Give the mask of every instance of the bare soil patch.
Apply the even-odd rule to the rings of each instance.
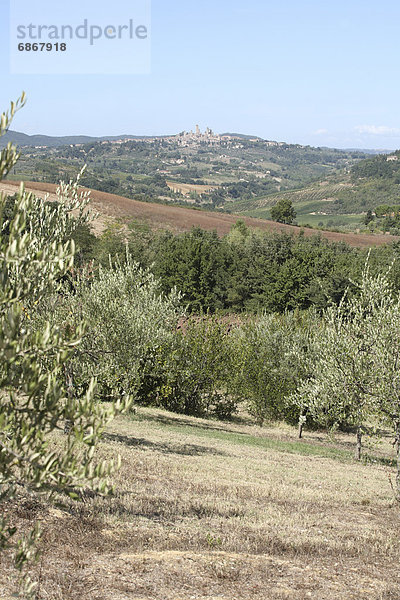
[[[155,229],[167,229],[177,232],[189,231],[193,227],[200,227],[207,230],[216,230],[220,236],[227,234],[238,219],[242,219],[249,227],[276,232],[282,232],[297,235],[303,230],[306,237],[318,234],[332,242],[345,242],[351,246],[358,247],[367,247],[384,245],[399,238],[379,234],[351,234],[326,231],[317,232],[312,229],[280,224],[276,222],[237,215],[209,212],[189,208],[142,202],[108,193],[91,190],[92,207],[100,213],[101,217],[96,227],[96,232],[101,232],[106,225],[109,218],[134,218],[145,222]],[[57,185],[37,182],[25,182],[26,189],[37,193],[46,192],[50,194],[50,199],[53,199]],[[0,191],[13,192],[19,186],[19,182],[7,181],[0,183]]]

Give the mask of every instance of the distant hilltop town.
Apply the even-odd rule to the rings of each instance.
[[[226,134],[224,135],[216,134],[211,128],[207,127],[204,133],[201,131],[199,125],[196,124],[195,131],[182,131],[181,133],[173,135],[165,136],[143,137],[127,138],[116,140],[112,140],[111,143],[116,144],[121,144],[127,141],[145,141],[150,142],[156,140],[161,140],[168,143],[177,144],[182,147],[194,147],[202,145],[217,146],[224,142],[236,143],[238,148],[243,146],[240,142],[240,136]],[[257,137],[252,141],[259,141]],[[108,143],[107,141],[102,143]]]
[[[203,134],[197,124],[196,126],[195,132],[192,131],[188,132],[184,131],[174,137],[178,144],[182,146],[190,146],[195,145],[202,142],[208,145],[219,145],[223,139],[227,140],[231,136],[222,136],[213,132],[208,126]]]
[[[102,142],[104,144],[110,143],[113,144],[122,144],[128,141],[136,141],[151,142],[157,140],[161,140],[165,142],[183,147],[197,147],[203,145],[213,146],[228,145],[232,145],[236,148],[243,148],[242,139],[244,137],[249,141],[254,142],[261,142],[260,138],[253,138],[232,134],[218,134],[208,127],[203,133],[197,124],[195,130],[187,131],[183,131],[178,134],[166,136],[142,137],[116,139]],[[284,143],[272,142],[265,142],[267,145],[272,146],[284,145]]]
[[[203,145],[212,145],[217,146],[224,142],[234,143],[236,148],[244,148],[243,144],[239,142],[243,139],[240,136],[232,134],[223,134],[225,135],[216,134],[211,128],[207,127],[204,133],[200,130],[199,125],[196,125],[195,131],[184,131],[175,136],[164,138],[175,142],[184,147]],[[246,138],[250,141],[257,142],[261,140],[258,138]],[[272,143],[278,145],[275,141]]]
[[[194,131],[183,131],[177,134],[154,136],[115,136],[98,138],[89,136],[61,136],[61,137],[42,135],[27,135],[23,133],[11,131],[6,134],[0,141],[0,148],[4,147],[10,141],[26,147],[34,147],[37,149],[45,149],[49,147],[57,147],[67,145],[73,147],[81,147],[85,145],[94,143],[119,145],[129,142],[142,142],[146,143],[161,142],[171,146],[176,146],[192,148],[198,148],[202,146],[208,146],[240,148],[245,148],[245,142],[261,143],[265,146],[273,147],[287,145],[283,142],[270,141],[255,137],[233,133],[217,134],[208,126],[203,133],[197,124]]]

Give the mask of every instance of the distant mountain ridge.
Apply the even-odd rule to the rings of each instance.
[[[394,150],[386,149],[368,149],[362,148],[346,148],[345,151],[351,152],[358,151],[362,152],[366,154],[378,155],[379,154],[391,154],[395,151]]]
[[[33,135],[29,135],[19,132],[9,130],[4,136],[0,138],[0,148],[5,146],[10,142],[22,147],[34,147],[38,146],[57,147],[66,145],[83,144],[93,143],[101,141],[110,141],[124,139],[141,139],[154,136],[143,136],[127,135],[95,137],[83,135],[65,136],[50,136],[39,134]]]
[[[102,141],[129,140],[140,139],[157,139],[171,137],[170,135],[156,135],[152,136],[144,135],[132,135],[124,134],[116,136],[103,136],[99,137],[83,135],[63,136],[51,136],[39,134],[30,135],[15,131],[9,130],[0,140],[0,148],[5,146],[10,142],[22,147],[34,147],[43,146],[52,148],[69,145],[95,143]],[[245,140],[263,140],[259,136],[255,136],[236,133],[225,133],[220,136],[228,136]]]
[[[166,135],[162,136],[158,135],[151,136],[147,135],[133,135],[125,134],[114,136],[99,136],[101,137],[83,135],[61,136],[52,136],[40,134],[29,135],[21,132],[10,130],[0,139],[0,148],[4,147],[10,142],[22,147],[32,147],[43,146],[52,148],[69,145],[95,143],[101,141],[105,141],[143,139],[158,139],[172,136]],[[366,154],[389,154],[393,152],[392,150],[376,149],[369,149],[347,148],[337,150],[347,152],[362,152]],[[256,140],[263,141],[262,137],[255,135],[249,135],[237,133],[228,132],[220,134],[222,136],[228,136],[244,140]],[[286,144],[289,145],[299,145],[297,144]],[[323,148],[332,149],[327,147],[321,147]]]

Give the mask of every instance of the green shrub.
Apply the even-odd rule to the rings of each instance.
[[[183,330],[177,330],[171,339],[162,345],[149,349],[141,364],[141,379],[136,401],[142,404],[161,406],[172,411],[195,416],[214,416],[220,419],[229,419],[236,410],[237,402],[228,395],[227,383],[230,373],[231,360],[230,343],[227,327],[215,318],[204,317],[190,320],[183,325]]]
[[[94,452],[95,446],[105,427],[115,414],[129,405],[121,402],[109,407],[100,406],[94,399],[95,381],[89,380],[85,394],[70,395],[64,375],[64,367],[81,342],[84,323],[77,319],[72,327],[61,327],[50,321],[49,305],[39,320],[35,318],[37,306],[46,306],[49,293],[56,296],[61,281],[73,264],[75,248],[73,241],[68,241],[78,224],[86,224],[87,195],[79,192],[78,182],[61,185],[57,192],[59,202],[53,208],[21,187],[11,203],[0,193],[0,467],[0,551],[12,548],[16,567],[21,570],[29,559],[37,555],[34,546],[39,534],[39,522],[24,535],[16,526],[6,501],[19,499],[22,494],[42,495],[49,499],[63,493],[77,499],[79,488],[90,484],[99,491],[107,491],[107,485],[104,477],[112,471],[113,462],[97,462]],[[10,143],[0,153],[0,180],[7,175],[17,162],[19,155],[15,147]],[[0,138],[6,133],[17,109],[24,105],[24,95],[16,103],[12,103],[10,111],[0,116]],[[70,423],[64,443],[52,450],[48,437],[66,422]],[[31,598],[35,585],[26,577],[23,593],[23,598]]]
[[[85,389],[92,376],[98,381],[97,392],[102,399],[113,399],[128,394],[135,394],[140,377],[139,372],[144,357],[160,344],[167,343],[175,328],[179,314],[180,295],[173,290],[168,296],[161,293],[158,282],[151,273],[142,269],[127,256],[124,265],[118,262],[107,269],[101,267],[96,275],[90,268],[84,269],[57,294],[48,297],[39,309],[43,318],[50,313],[52,319],[67,329],[84,320],[87,326],[81,344],[76,350],[73,357],[65,367],[73,380],[74,389]]]
[[[311,354],[311,325],[314,320],[314,316],[303,316],[298,313],[289,313],[285,315],[264,315],[241,327],[236,333],[235,340],[237,363],[235,376],[232,381],[232,391],[235,396],[245,401],[250,413],[261,426],[265,420],[283,419],[290,423],[297,423],[299,408],[288,399],[308,372]]]

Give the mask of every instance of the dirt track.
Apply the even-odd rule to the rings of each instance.
[[[234,223],[240,218],[250,227],[264,230],[297,234],[302,230],[307,237],[320,233],[325,238],[332,242],[345,242],[351,246],[360,247],[380,246],[399,239],[399,238],[382,234],[347,234],[328,231],[318,232],[312,229],[281,224],[271,221],[242,216],[202,211],[189,208],[142,202],[112,194],[91,190],[92,207],[100,213],[100,217],[95,228],[98,233],[106,226],[107,218],[130,217],[146,222],[155,229],[164,228],[177,232],[188,231],[195,225],[207,230],[216,230],[219,235],[224,235],[228,233]],[[26,189],[40,195],[38,192],[48,193],[53,201],[57,185],[39,182],[26,182]],[[7,181],[0,183],[0,191],[14,193],[20,182]]]

